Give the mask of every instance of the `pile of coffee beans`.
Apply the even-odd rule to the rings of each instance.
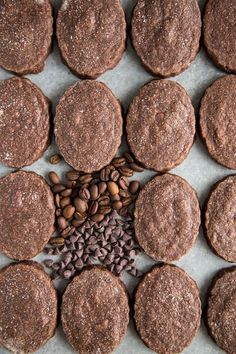
[[[82,269],[84,265],[88,265],[96,261],[102,262],[109,269],[119,275],[123,270],[129,271],[133,276],[139,276],[140,272],[136,270],[133,264],[135,255],[139,252],[134,240],[134,232],[132,218],[134,203],[140,188],[139,181],[129,181],[129,177],[133,176],[134,172],[142,172],[144,168],[135,162],[132,156],[127,152],[121,157],[114,158],[110,165],[107,166],[100,171],[91,174],[87,174],[72,170],[66,173],[66,181],[63,183],[57,174],[53,171],[49,173],[49,178],[52,184],[52,189],[55,198],[56,212],[56,229],[57,233],[56,237],[51,238],[50,243],[52,247],[47,249],[47,253],[52,254],[62,254],[63,258],[62,263],[55,263],[51,260],[47,260],[46,265],[51,267],[54,271],[54,275],[69,278],[74,275],[75,271]]]
[[[63,246],[54,248],[47,248],[46,250],[49,255],[61,255],[60,262],[54,262],[50,259],[45,261],[45,265],[53,270],[53,279],[64,278],[69,279],[78,271],[84,267],[92,264],[101,263],[107,267],[111,271],[118,275],[125,271],[136,277],[143,275],[134,265],[136,257],[140,251],[134,240],[134,235],[133,222],[131,218],[127,216],[124,221],[119,218],[117,212],[113,211],[100,222],[95,222],[91,220],[87,221],[74,232],[70,237],[66,238]]]

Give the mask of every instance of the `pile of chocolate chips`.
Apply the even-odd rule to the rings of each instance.
[[[111,163],[100,171],[92,174],[86,174],[75,171],[66,172],[66,181],[64,184],[55,172],[49,172],[49,178],[53,185],[52,190],[55,196],[56,212],[56,236],[50,239],[50,246],[45,249],[47,255],[61,255],[60,262],[55,262],[51,259],[45,260],[45,265],[53,270],[53,278],[70,278],[85,266],[97,263],[102,263],[111,271],[118,275],[125,271],[134,276],[141,276],[141,272],[135,268],[135,258],[140,251],[135,241],[133,222],[133,211],[134,203],[140,188],[139,181],[129,181],[128,177],[132,177],[134,172],[142,172],[143,168],[135,162],[129,153],[125,153],[122,157],[115,158]]]

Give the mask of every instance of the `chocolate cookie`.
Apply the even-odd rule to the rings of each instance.
[[[90,354],[94,353],[105,354],[112,353],[122,340],[126,333],[129,320],[129,313],[128,298],[123,283],[113,274],[104,268],[98,267],[91,267],[82,271],[78,277],[77,275],[67,287],[62,300],[62,323],[63,329],[68,340],[74,349],[81,354]]]
[[[57,322],[57,295],[50,278],[39,264],[35,262],[22,262],[11,264],[0,271],[0,344],[12,352],[17,353],[31,353],[36,351],[48,341],[55,333]]]
[[[216,184],[211,191],[206,204],[205,213],[205,233],[210,245],[219,256],[230,262],[236,262],[236,240],[235,217],[236,193],[236,175],[227,177]]]
[[[155,75],[159,75],[163,77],[167,77],[178,74],[186,69],[194,59],[198,53],[201,30],[201,16],[197,0],[138,0],[138,1],[133,13],[132,24],[132,41],[135,49],[144,66]]]
[[[120,104],[109,88],[104,84],[100,82],[87,80],[78,82],[67,90],[61,99],[56,109],[55,126],[55,138],[60,151],[67,163],[71,165],[74,169],[90,173],[100,169],[110,163],[110,162],[115,155],[121,142],[122,130],[122,116]]]
[[[40,89],[28,79],[23,79],[15,77],[10,79],[0,82],[0,136],[4,137],[0,142],[0,162],[10,167],[20,168],[27,165],[31,165],[35,161],[41,157],[49,144],[50,119],[49,110],[49,102]]]
[[[137,160],[147,168],[162,172],[166,171],[178,165],[186,158],[193,143],[195,134],[195,115],[191,100],[184,89],[178,83],[167,80],[154,80],[141,88],[138,94],[133,100],[129,108],[126,127],[127,139],[130,148]]]
[[[50,51],[53,31],[52,25],[53,21],[51,4],[49,0],[1,0],[0,5],[0,66],[5,69],[19,74],[36,73],[43,71],[44,63]]]
[[[222,349],[227,353],[232,354],[236,354],[236,319],[235,315],[236,309],[236,267],[230,267],[232,268],[225,269],[219,272],[213,280],[208,296],[207,305],[207,311],[206,322],[208,329],[209,333],[218,346]]]
[[[40,176],[33,172],[17,171],[6,176],[0,179],[0,252],[5,253],[9,258],[21,260],[29,259],[37,255],[42,250],[49,240],[54,230],[54,213],[55,211],[53,195],[46,181]]]
[[[187,253],[194,244],[199,231],[200,221],[200,211],[198,199],[196,193],[190,185],[183,179],[177,176],[169,174],[157,176],[148,182],[140,192],[135,205],[135,219],[134,224],[137,241],[147,255],[158,261],[160,260],[169,262],[177,260]]]
[[[115,67],[118,63],[125,49],[126,33],[126,24],[124,12],[119,0],[79,0],[64,0],[58,15],[57,22],[57,36],[59,48],[63,59],[73,73],[81,77],[88,78],[95,78],[107,70]]]
[[[203,19],[203,37],[205,46],[207,51],[209,55],[217,66],[224,70],[229,72],[236,73],[236,33],[235,29],[236,19],[236,4],[235,0],[208,0],[206,3],[204,16]]]
[[[230,75],[231,76],[226,76],[215,81],[206,91],[201,101],[200,114],[200,123],[201,135],[210,155],[219,163],[231,169],[236,169],[236,146],[235,142],[236,128],[236,122],[235,118],[236,114],[236,76]]]
[[[142,340],[149,348],[158,353],[166,354],[179,353],[183,351],[190,343],[199,330],[201,317],[201,304],[198,287],[192,278],[183,270],[175,266],[169,265],[155,266],[152,271],[146,274],[138,286],[135,294],[134,313],[134,317],[137,330]]]

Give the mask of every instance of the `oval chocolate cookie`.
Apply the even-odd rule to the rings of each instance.
[[[64,0],[58,15],[57,22],[57,36],[59,48],[63,59],[71,70],[78,76],[88,78],[95,78],[107,70],[115,67],[118,63],[125,49],[126,33],[126,24],[124,12],[119,0]]]
[[[110,163],[110,162],[115,155],[121,142],[122,130],[122,116],[120,104],[109,88],[104,84],[100,82],[87,80],[78,82],[67,90],[61,99],[56,109],[55,126],[55,138],[60,151],[67,163],[71,165],[74,169],[89,173],[100,169]]]
[[[0,4],[0,66],[7,70],[20,74],[37,73],[43,70],[44,63],[50,51],[52,34],[53,30],[52,25],[53,21],[51,4],[49,0],[2,0]]]
[[[36,351],[48,341],[55,333],[57,322],[57,295],[50,278],[39,264],[35,262],[22,262],[11,264],[0,271],[0,344],[12,352],[17,353],[31,353]]]
[[[205,217],[205,233],[210,245],[217,254],[226,260],[232,262],[236,262],[236,239],[235,216],[236,194],[236,175],[227,177],[216,184],[211,191],[206,204]]]
[[[209,55],[217,66],[226,71],[236,73],[236,32],[235,28],[236,22],[236,4],[235,0],[208,0],[206,3],[204,16],[203,19],[203,37],[205,46],[207,51]]]
[[[155,177],[149,182],[145,186],[140,192],[135,205],[135,219],[134,224],[137,241],[147,255],[158,261],[160,260],[170,262],[178,259],[185,255],[194,244],[199,231],[200,221],[200,211],[198,199],[196,193],[190,185],[183,179],[177,176],[169,174],[159,176]]]
[[[50,123],[49,106],[49,102],[40,89],[28,79],[23,79],[15,77],[10,79],[0,82],[0,136],[5,137],[0,140],[0,162],[10,167],[20,168],[27,165],[31,165],[35,161],[41,157],[49,144]]]
[[[192,278],[183,270],[175,266],[169,265],[155,266],[152,271],[146,274],[138,286],[135,294],[134,313],[134,317],[137,330],[142,340],[149,348],[158,353],[172,354],[182,352],[190,343],[199,330],[201,317],[201,304],[198,287]]]
[[[228,75],[215,81],[206,91],[201,101],[200,114],[200,123],[201,135],[210,155],[219,163],[231,169],[236,169],[236,146],[235,142],[236,130],[236,76]]]
[[[201,16],[197,0],[139,0],[133,12],[132,25],[132,41],[135,49],[144,66],[155,75],[159,75],[163,77],[167,77],[178,74],[187,68],[194,59],[198,53],[201,30]]]
[[[76,351],[80,353],[91,353],[108,354],[114,351],[122,340],[126,333],[129,320],[129,310],[128,299],[124,285],[119,278],[104,268],[98,267],[92,267],[82,271],[78,277],[77,275],[67,287],[62,299],[62,327],[69,342]]]
[[[232,354],[236,354],[236,319],[235,315],[236,311],[236,267],[230,267],[232,268],[225,269],[219,272],[213,280],[208,296],[207,305],[207,311],[206,322],[208,329],[209,333],[218,346],[222,349],[227,353]]]
[[[42,250],[49,240],[54,230],[54,213],[55,211],[53,195],[46,181],[40,176],[33,172],[18,171],[10,174],[5,177],[0,179],[0,252],[5,253],[9,258],[21,260],[29,259],[37,255]]]
[[[126,128],[127,136],[127,140],[131,150],[138,161],[142,163],[145,167],[159,171],[166,171],[178,165],[186,158],[193,143],[195,134],[195,115],[191,100],[184,89],[178,83],[167,80],[154,80],[141,88],[138,94],[133,100],[129,108]]]

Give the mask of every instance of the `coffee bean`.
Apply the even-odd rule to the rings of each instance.
[[[118,201],[114,201],[112,204],[112,208],[116,210],[120,210],[121,209],[123,205],[122,202]]]
[[[54,171],[50,171],[52,172],[49,172],[48,176],[50,181],[52,182],[50,183],[56,184],[60,184],[61,182],[59,177]]]
[[[121,157],[117,157],[119,158],[114,158],[111,163],[114,167],[120,167],[124,165],[125,165],[126,161],[125,158]]]
[[[117,170],[113,170],[115,171],[112,171],[110,175],[110,179],[115,182],[118,181],[118,180],[120,176],[119,172]]]
[[[140,184],[139,181],[132,181],[129,186],[129,190],[131,194],[135,194],[139,192],[140,188]]]
[[[62,245],[64,244],[64,238],[60,237],[54,237],[50,239],[50,244],[53,245],[57,245],[55,246]]]
[[[107,184],[104,182],[100,182],[98,185],[98,191],[99,195],[103,194],[106,190],[107,188]]]
[[[57,223],[62,230],[66,229],[67,225],[68,227],[68,223],[67,221],[63,216],[59,216],[57,219]]]
[[[84,223],[85,219],[80,220],[78,219],[73,219],[71,223],[72,223],[73,226],[77,228],[78,227]]]
[[[92,201],[92,203],[91,203],[89,208],[89,212],[91,215],[95,215],[97,213],[99,205],[97,201]]]
[[[126,160],[127,163],[131,163],[135,161],[134,160],[130,153],[129,152],[125,152],[123,155],[123,156]]]
[[[90,198],[90,193],[88,189],[89,188],[81,188],[79,192],[79,195],[80,199],[84,200],[85,201],[89,200]]]
[[[123,177],[120,177],[118,183],[120,187],[124,190],[127,190],[129,185],[127,178],[125,176],[121,176]]]
[[[129,165],[132,170],[136,172],[143,172],[144,170],[144,168],[140,165],[136,163],[132,162],[133,163],[129,163],[131,164]]]
[[[101,181],[105,182],[109,180],[109,175],[107,175],[105,168],[103,168],[100,173],[100,177]]]
[[[52,191],[55,193],[59,193],[66,189],[66,187],[62,184],[56,184],[52,187]]]
[[[77,183],[75,182],[77,181],[66,181],[66,187],[70,189],[74,189],[75,188]]]
[[[131,196],[130,192],[128,190],[124,190],[122,188],[119,192],[119,195],[123,198],[127,198]]]
[[[119,189],[118,185],[114,182],[113,181],[109,181],[108,184],[107,183],[109,193],[113,196],[119,193]]]
[[[74,204],[76,211],[83,213],[85,213],[87,211],[88,207],[88,206],[87,202],[77,197],[76,199],[75,197]]]
[[[61,160],[61,156],[58,154],[54,154],[56,155],[52,155],[49,159],[50,163],[54,165],[59,163]]]
[[[57,208],[60,208],[60,195],[57,193],[55,196],[55,204]]]
[[[75,207],[71,205],[66,206],[63,210],[62,213],[62,214],[66,219],[70,219],[73,215],[75,211]]]
[[[85,174],[79,177],[79,182],[83,185],[89,183],[90,183],[93,178],[91,174]]]
[[[62,198],[60,202],[60,205],[62,209],[66,207],[68,205],[70,205],[71,201],[70,197],[64,197],[66,198]]]
[[[104,219],[104,215],[102,214],[97,214],[99,213],[96,214],[92,216],[92,220],[96,222],[100,222]]]
[[[64,190],[59,194],[63,197],[67,197],[71,196],[72,192],[72,189],[67,188],[67,189]]]
[[[70,172],[69,170],[66,174],[66,176],[67,180],[72,181],[77,181],[80,175],[78,171],[72,170]]]
[[[127,167],[123,166],[119,168],[119,172],[124,176],[128,177],[132,177],[133,175],[133,170]]]
[[[76,211],[75,214],[76,219],[81,220],[85,220],[87,216],[86,213],[81,213],[83,212]]]
[[[107,196],[103,196],[99,198],[98,201],[100,206],[106,206],[110,204],[110,198]]]
[[[117,201],[121,200],[120,199],[120,198],[119,194],[115,194],[117,195],[110,196],[112,197],[110,198],[112,202]]]
[[[98,212],[101,214],[105,215],[110,213],[111,212],[111,208],[106,206],[99,206],[99,208]]]
[[[132,202],[132,198],[130,197],[126,197],[128,198],[123,198],[122,201],[123,206],[126,207],[124,206],[129,206]]]
[[[126,216],[128,212],[128,208],[129,207],[125,206],[123,207],[119,210],[119,214],[122,216]]]
[[[62,212],[61,208],[58,208],[55,213],[57,215],[55,216],[59,216],[63,213]]]
[[[96,184],[92,184],[94,185],[91,185],[90,190],[90,197],[93,201],[94,200],[98,199],[99,196],[98,187]]]

